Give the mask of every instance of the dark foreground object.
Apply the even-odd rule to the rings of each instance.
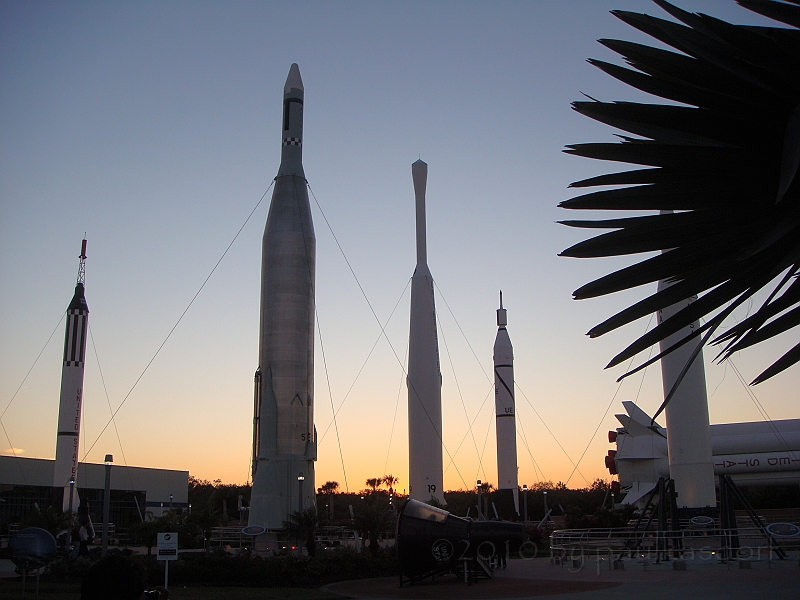
[[[420,582],[424,579],[451,573],[462,575],[464,582],[470,584],[480,578],[492,578],[494,569],[505,564],[509,555],[518,553],[525,539],[524,524],[501,521],[478,521],[457,517],[442,509],[409,499],[404,505],[399,516],[396,543],[401,572],[400,584]]]

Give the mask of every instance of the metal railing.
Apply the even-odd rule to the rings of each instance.
[[[227,546],[240,548],[252,542],[253,537],[242,533],[242,527],[236,526],[232,527],[212,527],[209,542],[211,546]]]
[[[800,553],[800,536],[780,538],[776,537],[767,538],[760,529],[751,526],[726,529],[714,527],[688,528],[677,531],[659,531],[651,529],[642,531],[616,528],[602,529],[566,529],[554,531],[550,537],[551,558],[586,556],[609,556],[617,559],[636,558],[659,562],[677,558],[688,560],[698,559],[705,560],[768,560],[792,553]]]

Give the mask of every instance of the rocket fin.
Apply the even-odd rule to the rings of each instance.
[[[652,418],[640,408],[632,401],[626,401],[628,400],[622,402],[623,406],[630,417],[646,427],[650,426],[652,422]]]
[[[655,427],[661,435],[666,436],[666,431],[658,422],[654,422],[652,418],[635,404],[633,401],[623,401],[622,403],[631,418],[648,429]]]
[[[633,504],[640,499],[652,491],[656,484],[651,482],[634,482],[632,485],[630,490],[622,501],[622,504]]]
[[[615,415],[627,430],[629,435],[634,437],[639,436],[653,436],[666,437],[659,431],[655,431],[649,427],[645,426],[638,421],[626,415]]]

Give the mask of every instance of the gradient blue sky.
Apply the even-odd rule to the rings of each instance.
[[[320,440],[317,485],[331,478],[359,490],[366,478],[392,472],[407,487],[406,391],[400,366],[406,352],[409,300],[406,286],[415,266],[412,162],[420,157],[428,163],[428,256],[438,288],[446,454],[456,455],[445,475],[446,488],[470,487],[477,478],[496,481],[490,374],[498,290],[503,289],[516,361],[520,483],[559,479],[577,487],[605,475],[606,434],[623,399],[635,399],[651,413],[663,399],[658,367],[617,385],[622,369],[602,370],[609,359],[649,325],[643,321],[593,341],[584,332],[650,289],[578,303],[570,293],[582,284],[630,261],[612,259],[577,261],[556,254],[585,235],[554,223],[577,215],[557,208],[571,182],[615,167],[562,154],[565,144],[613,139],[614,130],[582,118],[569,108],[584,93],[606,101],[644,98],[585,63],[587,57],[619,61],[595,40],[604,37],[649,41],[608,13],[614,7],[664,15],[653,3],[635,0],[546,2],[0,2],[0,404],[5,431],[0,446],[27,456],[54,456],[64,312],[73,292],[81,237],[89,237],[86,275],[92,342],[86,371],[83,451],[96,463],[111,452],[118,463],[190,470],[197,477],[243,483],[249,475],[253,374],[257,362],[260,250],[269,197],[263,201],[165,346],[129,396],[131,388],[275,176],[279,162],[282,89],[291,62],[298,62],[306,88],[304,166],[319,207],[312,201],[318,243],[317,302],[324,359],[318,342],[316,358],[316,420]],[[729,365],[717,366],[705,353],[712,423],[762,419],[754,402]],[[797,367],[752,390],[772,418],[796,418],[800,371]],[[795,339],[781,339],[733,358],[748,382]],[[684,1],[681,6],[738,22],[765,23],[730,1]],[[387,334],[356,377],[381,331],[323,217],[322,211],[380,320],[390,319]],[[332,421],[332,406],[341,407],[337,419],[345,474]],[[125,397],[114,426],[101,431]],[[577,462],[589,443],[577,474],[565,453]]]

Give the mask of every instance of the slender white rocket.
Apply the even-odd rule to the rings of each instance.
[[[707,393],[703,356],[700,351],[665,409],[670,475],[675,482],[678,507],[697,508],[716,507],[716,498],[710,434]],[[698,337],[661,359],[662,383],[665,397],[673,387],[685,365],[700,342]],[[697,321],[660,342],[660,351],[664,351],[700,327]],[[657,316],[659,325],[696,300],[696,296],[659,311]],[[659,280],[658,291],[673,284]]]
[[[72,490],[72,510],[76,511],[79,505],[77,489],[77,478],[78,456],[83,398],[83,391],[85,356],[89,309],[84,295],[85,281],[86,239],[82,240],[78,276],[74,294],[67,310],[65,341],[63,357],[56,450],[54,468],[53,486],[58,490],[63,490],[62,510],[67,511],[70,507],[70,493]]]
[[[248,524],[271,530],[280,529],[294,511],[313,507],[315,502],[314,464],[317,451],[313,412],[314,377],[315,237],[302,162],[304,89],[298,66],[292,63],[284,90],[281,164],[277,175],[263,239],[262,253],[259,370],[256,379],[255,447],[257,454],[253,467],[253,484]]]
[[[497,321],[498,329],[494,346],[493,358],[494,362],[496,418],[496,430],[498,485],[498,490],[511,490],[515,512],[519,515],[518,478],[516,440],[513,359],[513,348],[507,330],[507,313],[502,304],[502,292],[500,292],[500,307],[497,311]]]
[[[441,379],[433,282],[427,263],[425,201],[427,177],[427,164],[419,160],[412,164],[412,176],[415,190],[416,218],[417,264],[412,278],[408,370],[407,375],[408,397],[409,456],[409,495],[411,499],[427,502],[433,497],[440,503],[445,504],[443,492]]]

